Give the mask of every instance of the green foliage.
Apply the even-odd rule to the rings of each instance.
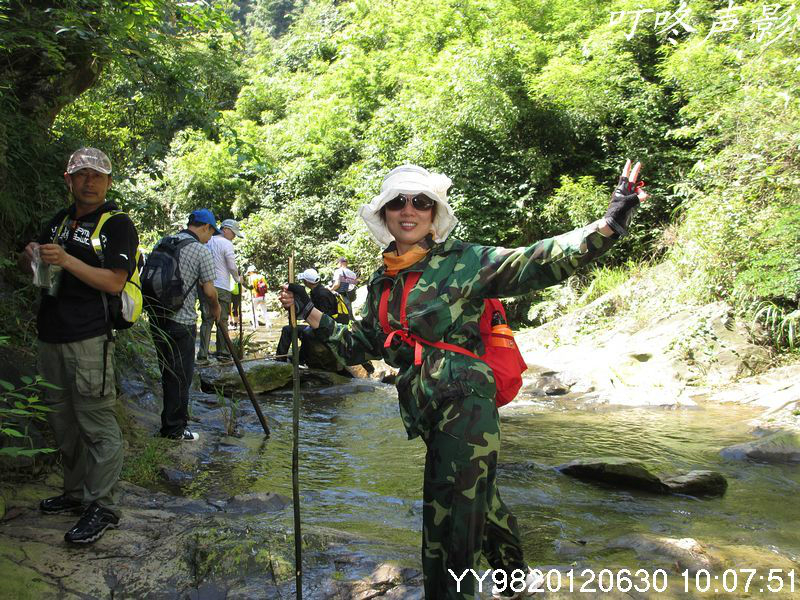
[[[295,263],[297,272],[312,267],[318,269],[324,277],[332,273],[336,259],[340,254],[341,245],[331,242],[341,235],[341,214],[348,206],[346,199],[331,195],[324,199],[306,198],[294,202],[281,211],[262,210],[249,216],[243,223],[243,227],[249,234],[240,246],[244,255],[264,273],[270,286],[274,288],[288,280],[287,261],[291,252],[295,251]]]
[[[798,176],[800,137],[794,125],[800,117],[800,104],[785,91],[800,87],[800,75],[796,58],[790,58],[778,44],[765,50],[753,43],[743,42],[738,53],[719,47],[704,61],[699,58],[702,48],[693,45],[680,49],[664,64],[664,70],[689,98],[683,110],[693,124],[674,131],[675,136],[696,137],[702,156],[679,187],[686,199],[680,236],[670,256],[684,268],[687,283],[699,298],[742,298],[746,305],[759,298],[770,301],[790,313],[800,299],[800,253]],[[710,65],[713,75],[700,86],[695,78]],[[697,63],[703,71],[694,71]]]
[[[124,461],[121,478],[125,480],[140,486],[151,486],[160,480],[160,469],[164,463],[165,455],[174,445],[173,441],[159,437],[144,437],[128,434],[128,438],[131,444],[130,451],[126,451]]]
[[[47,413],[52,410],[42,403],[38,393],[43,388],[59,389],[38,376],[32,377],[22,376],[20,384],[16,384],[0,379],[0,443],[0,457],[33,457],[39,454],[45,454],[55,452],[53,448],[36,448],[28,432],[31,421],[46,421]],[[5,345],[8,341],[8,337],[0,335],[0,345]],[[26,445],[17,445],[23,443],[27,440]]]
[[[638,212],[631,232],[604,261],[604,267],[577,283],[569,303],[588,301],[625,278],[628,257],[652,257],[664,251],[664,228],[674,232],[668,258],[681,268],[687,294],[701,300],[743,298],[742,307],[763,300],[792,315],[800,298],[798,148],[800,68],[788,38],[767,48],[744,26],[762,14],[763,2],[740,2],[740,30],[703,39],[721,5],[703,0],[692,5],[697,32],[672,43],[643,25],[632,40],[609,20],[610,12],[634,7],[626,2],[518,0],[401,0],[353,1],[260,0],[240,3],[246,23],[235,35],[226,31],[225,5],[152,0],[123,3],[95,0],[82,13],[73,0],[57,3],[47,15],[66,26],[58,35],[45,26],[44,11],[31,9],[14,14],[15,32],[0,39],[12,53],[37,49],[70,92],[47,104],[51,120],[66,102],[52,129],[60,145],[50,145],[19,87],[0,87],[0,110],[21,120],[0,124],[0,169],[17,164],[9,182],[24,193],[0,204],[0,229],[17,221],[28,225],[64,196],[57,177],[69,148],[84,140],[107,146],[118,168],[115,196],[133,214],[147,245],[185,220],[185,213],[200,206],[240,219],[248,238],[239,246],[242,259],[264,271],[273,287],[285,280],[288,252],[295,251],[297,268],[316,267],[326,276],[338,255],[346,254],[364,279],[377,264],[377,248],[354,213],[377,193],[383,174],[402,162],[414,162],[452,177],[451,202],[460,221],[454,235],[482,244],[521,245],[580,226],[601,216],[625,158],[641,159],[651,198]],[[90,71],[85,95],[77,93],[65,53],[73,48],[89,48],[104,72]],[[674,11],[674,2],[655,0],[647,8]],[[42,166],[24,181],[24,163]],[[10,80],[17,83],[20,72],[13,60]]]
[[[800,309],[789,312],[783,308],[772,303],[762,301],[752,307],[753,317],[753,322],[760,324],[765,328],[771,342],[774,347],[780,350],[784,349],[793,350],[800,348]]]
[[[91,1],[63,0],[48,3],[8,0],[0,6],[0,111],[4,116],[0,131],[0,177],[5,183],[0,192],[0,231],[4,246],[19,236],[30,236],[42,219],[64,200],[64,188],[60,181],[66,159],[76,144],[107,140],[104,134],[106,124],[120,122],[111,113],[121,105],[118,97],[105,104],[113,94],[107,94],[83,115],[91,115],[87,129],[78,132],[85,119],[78,115],[71,124],[71,139],[54,140],[49,129],[59,112],[97,82],[104,68],[112,65],[115,72],[125,71],[130,82],[138,86],[148,79],[161,82],[161,89],[177,88],[191,79],[163,77],[170,57],[181,54],[186,43],[200,32],[222,29],[228,22],[224,4],[170,0]],[[115,131],[112,136],[115,143],[109,153],[116,159],[116,150],[130,142],[125,131]]]
[[[547,223],[548,229],[556,230],[560,227],[565,228],[576,228],[590,222],[603,212],[608,204],[608,185],[598,185],[593,177],[586,176],[573,180],[567,176],[563,176],[560,181],[560,185],[550,198],[549,202],[542,212],[542,216]]]
[[[130,174],[143,170],[147,174],[159,172],[157,163],[168,153],[174,135],[180,130],[191,128],[202,130],[212,136],[218,135],[220,112],[233,108],[241,83],[239,57],[242,49],[239,41],[231,34],[212,31],[183,41],[179,47],[167,45],[152,48],[145,56],[110,64],[99,77],[98,83],[60,113],[53,126],[53,134],[71,147],[89,143],[106,151],[112,158],[116,173]]]

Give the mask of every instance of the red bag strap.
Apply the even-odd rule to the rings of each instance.
[[[415,358],[414,363],[419,366],[422,362],[422,346],[426,345],[463,354],[475,358],[479,358],[477,355],[459,346],[443,342],[432,342],[424,339],[410,332],[408,328],[407,311],[407,302],[410,292],[418,282],[421,276],[421,272],[413,272],[408,274],[404,283],[400,307],[400,316],[401,330],[392,329],[388,321],[388,299],[391,287],[389,280],[385,281],[379,304],[379,320],[383,330],[387,337],[384,347],[389,347],[396,336],[414,348]]]
[[[407,311],[407,304],[408,296],[421,277],[421,272],[412,272],[407,275],[403,285],[403,289],[400,308],[400,323],[404,331],[408,332]],[[379,304],[379,321],[383,330],[387,335],[395,331],[391,327],[388,321],[388,300],[391,287],[389,280],[385,280]]]

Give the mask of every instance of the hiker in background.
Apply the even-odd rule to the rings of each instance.
[[[241,322],[242,296],[242,284],[238,281],[234,281],[231,276],[231,294],[232,298],[230,312],[230,327],[238,328]]]
[[[354,318],[352,303],[356,298],[356,288],[358,281],[356,274],[348,268],[348,261],[346,257],[340,257],[338,263],[338,268],[334,271],[332,279],[331,290],[340,294],[343,298],[347,306],[351,318]]]
[[[226,346],[225,335],[222,329],[227,330],[228,322],[228,316],[232,300],[231,287],[231,277],[238,282],[242,280],[236,264],[232,240],[236,237],[244,238],[236,221],[232,219],[225,219],[220,226],[220,233],[215,235],[208,241],[207,246],[213,257],[216,276],[214,280],[218,300],[224,319],[216,320],[216,347],[213,356],[220,360],[228,360],[232,357]],[[200,342],[197,357],[197,361],[203,361],[208,359],[212,325],[215,321],[210,309],[210,304],[201,297],[201,313]]]
[[[312,300],[319,310],[335,319],[342,320],[339,314],[340,308],[337,296],[320,283],[320,275],[314,268],[308,268],[297,277],[309,290]],[[285,325],[282,330],[276,353],[279,360],[288,361],[288,354],[291,344],[291,333],[292,329],[290,325]],[[305,345],[305,339],[311,335],[311,327],[299,327],[298,334],[301,345],[301,357],[305,358],[303,349]]]
[[[42,293],[37,320],[39,373],[58,389],[45,389],[44,401],[49,410],[48,417],[61,458],[63,470],[63,491],[61,495],[40,501],[40,511],[46,514],[73,512],[81,514],[80,520],[64,536],[67,542],[86,545],[99,539],[107,529],[117,527],[120,515],[116,502],[118,480],[123,463],[123,441],[115,413],[114,346],[110,320],[112,311],[120,310],[120,293],[136,267],[138,234],[130,218],[120,211],[108,218],[107,213],[118,210],[114,203],[105,199],[111,184],[112,163],[103,152],[94,148],[81,148],[70,156],[64,178],[73,201],[69,207],[58,212],[41,231],[37,241],[27,245],[20,262],[30,272],[33,265]],[[102,258],[93,247],[92,239],[98,239]],[[104,214],[107,219],[96,232]]]
[[[219,233],[213,213],[208,208],[192,211],[185,229],[158,242],[151,253],[142,275],[142,287],[150,320],[151,333],[156,349],[162,380],[163,402],[160,433],[162,437],[184,441],[196,441],[200,436],[188,428],[188,398],[195,366],[195,348],[197,315],[195,306],[198,296],[198,289],[202,289],[213,319],[220,322],[221,310],[214,281],[216,273],[212,256],[206,245],[214,233]]]
[[[258,273],[255,266],[251,265],[248,269],[247,276],[248,287],[251,295],[252,317],[252,327],[255,331],[260,323],[258,316],[260,312],[263,316],[265,326],[269,326],[269,319],[266,307],[266,295],[268,291],[268,287],[264,275]]]
[[[298,319],[305,319],[314,332],[314,339],[322,341],[348,365],[379,358],[399,368],[396,383],[402,420],[410,438],[421,436],[427,448],[423,488],[423,527],[422,558],[426,599],[475,599],[475,578],[464,577],[459,592],[450,570],[459,575],[467,569],[478,569],[482,551],[491,567],[506,572],[508,582],[515,570],[527,571],[516,520],[500,498],[495,480],[500,441],[500,428],[496,400],[495,376],[486,363],[476,358],[484,350],[479,328],[486,299],[519,295],[559,283],[574,273],[576,269],[605,253],[619,237],[625,235],[634,210],[647,195],[637,183],[640,166],[627,162],[604,217],[582,228],[517,249],[474,245],[449,237],[457,221],[447,200],[450,178],[411,164],[393,169],[383,181],[379,195],[358,210],[376,240],[385,247],[382,266],[370,277],[363,319],[345,328],[319,310],[301,285],[286,285],[279,298],[285,309],[294,304]],[[495,597],[519,597],[509,589],[494,589]],[[526,590],[537,583],[533,570],[526,577]]]

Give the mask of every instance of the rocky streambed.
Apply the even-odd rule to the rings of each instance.
[[[574,343],[548,343],[581,320],[574,315],[518,336],[530,367],[521,396],[502,412],[503,442],[499,479],[502,496],[519,518],[527,560],[541,568],[569,572],[631,569],[662,570],[670,577],[669,591],[657,597],[696,597],[684,589],[681,573],[745,569],[793,571],[800,580],[800,536],[792,525],[799,517],[794,499],[800,491],[797,412],[800,399],[800,367],[790,365],[749,375],[751,357],[762,351],[742,337],[720,339],[720,347],[735,347],[726,360],[702,365],[707,377],[697,377],[698,362],[673,343],[698,327],[687,315],[661,324],[663,335],[631,330],[615,330]],[[147,488],[122,484],[123,523],[90,548],[66,547],[62,537],[75,516],[42,517],[35,509],[38,499],[58,491],[58,476],[4,490],[0,538],[0,593],[11,598],[289,598],[294,596],[291,490],[291,399],[288,365],[264,360],[245,363],[273,433],[266,440],[231,365],[201,368],[192,398],[193,427],[202,433],[200,442],[160,448],[158,481]],[[339,375],[304,369],[301,423],[301,500],[304,541],[304,589],[306,598],[422,598],[419,552],[421,476],[425,450],[419,440],[406,441],[398,415],[394,388],[379,381],[392,376],[388,366],[377,364],[371,379],[361,370]],[[160,401],[147,384],[130,380],[123,384],[126,416],[144,436],[157,429]],[[571,593],[563,589],[546,597],[629,597],[620,593]],[[713,318],[729,319],[719,307],[710,307],[697,318]],[[737,327],[726,320],[719,327],[730,334]],[[785,589],[769,597],[793,597]]]

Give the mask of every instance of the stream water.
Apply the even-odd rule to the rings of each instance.
[[[722,460],[720,448],[751,439],[747,421],[757,413],[745,407],[705,405],[694,409],[579,410],[565,407],[557,400],[547,401],[523,396],[501,411],[503,441],[499,479],[501,495],[518,518],[527,561],[544,566],[588,565],[595,569],[670,568],[669,558],[638,557],[631,550],[609,549],[609,541],[626,534],[642,533],[675,538],[690,537],[719,552],[737,568],[756,568],[765,575],[769,568],[786,568],[787,560],[800,562],[799,515],[800,467]],[[301,414],[300,477],[303,522],[347,532],[368,542],[372,554],[418,568],[422,508],[421,495],[424,447],[420,440],[407,441],[398,414],[396,393],[393,386],[359,384],[305,395]],[[272,437],[265,442],[254,417],[242,421],[243,438],[222,439],[203,466],[201,475],[183,493],[211,497],[258,491],[272,491],[291,497],[291,393],[282,392],[261,397],[272,428]],[[553,467],[575,458],[602,456],[642,459],[659,475],[709,468],[723,473],[730,483],[725,497],[704,499],[608,489],[560,475]],[[291,529],[291,508],[282,517]],[[800,598],[800,583],[794,584]]]

